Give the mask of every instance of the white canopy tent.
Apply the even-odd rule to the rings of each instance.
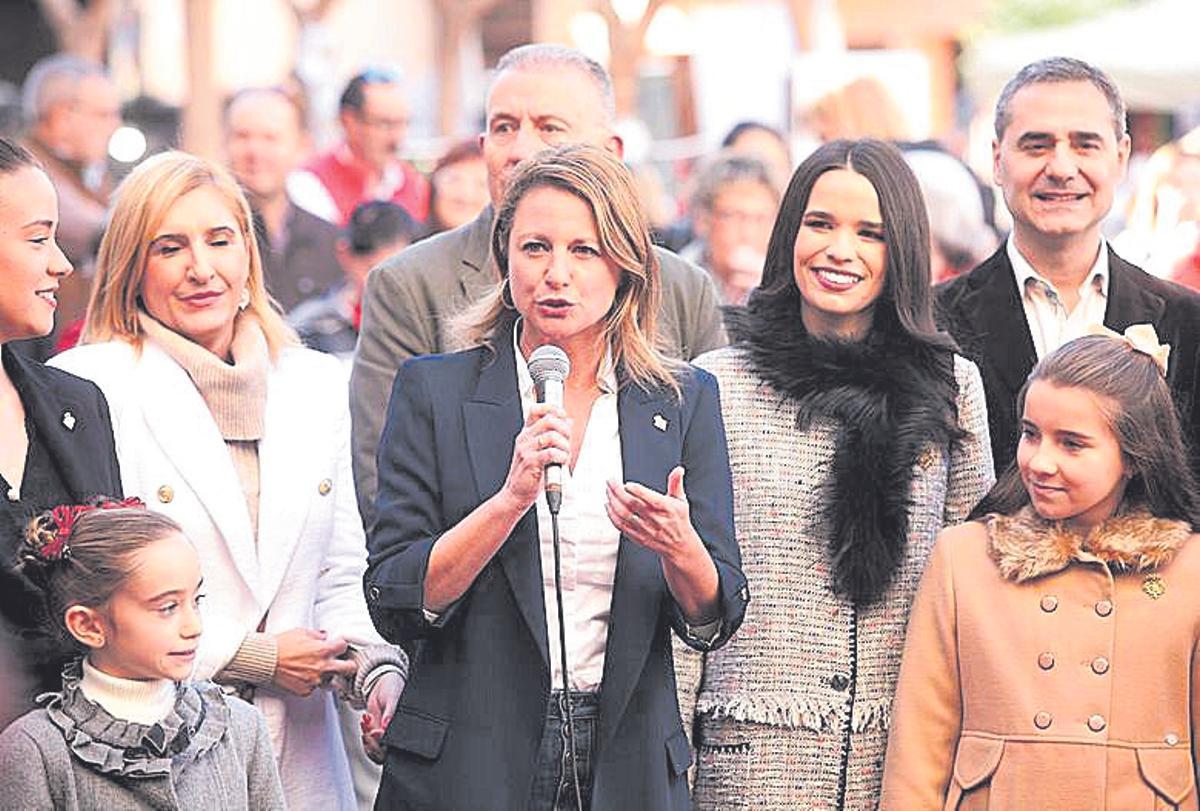
[[[1193,110],[1200,106],[1200,0],[1147,0],[1080,22],[1052,28],[979,40],[971,45],[962,63],[967,87],[981,104],[995,98],[1008,80],[1025,64],[1050,56],[1069,56],[1082,59],[1104,70],[1115,80],[1129,108],[1165,112]]]

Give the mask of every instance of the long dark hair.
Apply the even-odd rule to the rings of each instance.
[[[1018,395],[1018,412],[1023,412],[1026,395],[1033,382],[1042,381],[1059,388],[1081,388],[1101,398],[1104,414],[1119,443],[1126,471],[1131,475],[1121,504],[1145,506],[1155,517],[1185,521],[1200,530],[1200,505],[1186,443],[1168,385],[1153,359],[1122,340],[1105,336],[1087,336],[1072,340],[1038,362]],[[967,518],[972,521],[993,513],[1010,515],[1031,502],[1015,459]]]
[[[800,316],[801,299],[793,274],[794,244],[814,185],[825,172],[846,168],[866,177],[877,193],[883,222],[886,253],[884,287],[874,313],[872,331],[882,331],[887,338],[905,338],[929,348],[956,350],[955,342],[946,334],[936,330],[932,306],[928,218],[918,182],[899,150],[888,143],[873,139],[831,141],[821,146],[797,168],[786,191],[769,241],[761,285],[753,291],[745,308],[728,311],[727,320],[733,339],[755,343],[788,324],[803,332]]]

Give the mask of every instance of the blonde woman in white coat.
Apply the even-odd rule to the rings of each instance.
[[[56,357],[54,364],[96,382],[109,399],[124,489],[178,521],[200,552],[208,597],[197,676],[237,686],[266,716],[290,809],[354,809],[354,789],[331,687],[365,702],[372,725],[386,724],[400,695],[408,663],[402,652],[382,643],[367,614],[361,583],[367,555],[350,472],[347,390],[344,374],[334,359],[300,348],[267,297],[246,199],[224,169],[177,151],[152,157],[135,169],[117,191],[110,225],[102,243],[82,346]]]

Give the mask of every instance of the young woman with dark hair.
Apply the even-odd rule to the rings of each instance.
[[[59,282],[73,270],[56,242],[58,207],[55,189],[35,158],[18,144],[0,138],[0,379],[0,641],[31,676],[32,684],[17,700],[28,707],[38,693],[57,689],[68,652],[40,630],[45,626],[45,610],[38,591],[13,570],[23,528],[30,518],[55,503],[80,501],[97,493],[120,493],[121,486],[108,407],[102,394],[93,384],[56,369],[48,368],[12,350],[10,342],[49,334],[53,326]]]
[[[733,476],[735,523],[754,600],[747,612],[745,633],[706,657],[695,705],[699,762],[694,797],[696,808],[873,808],[878,795],[890,707],[909,604],[938,530],[963,518],[992,481],[982,384],[976,367],[955,354],[952,340],[936,331],[931,314],[927,222],[916,180],[898,151],[883,142],[864,140],[827,143],[800,166],[788,187],[768,248],[763,282],[730,323],[735,344],[696,361],[719,379]]]

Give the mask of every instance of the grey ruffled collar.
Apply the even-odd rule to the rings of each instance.
[[[219,688],[208,682],[178,685],[175,705],[165,718],[151,726],[115,718],[98,704],[87,699],[79,688],[81,673],[76,661],[63,670],[63,692],[42,695],[38,700],[44,704],[49,718],[61,731],[73,756],[101,774],[135,778],[151,778],[170,774],[173,761],[182,768],[204,754],[224,737],[229,724],[230,710]]]

